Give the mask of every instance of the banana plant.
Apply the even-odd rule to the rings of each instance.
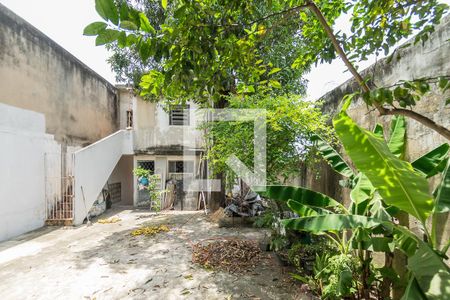
[[[444,259],[450,244],[446,243],[443,248],[439,249],[436,236],[437,218],[438,214],[450,211],[450,173],[449,144],[444,144],[429,152],[411,163],[404,160],[406,127],[403,117],[395,117],[391,123],[389,139],[385,141],[382,127],[377,125],[373,133],[361,128],[345,113],[352,99],[347,99],[341,111],[333,120],[333,125],[346,153],[358,171],[352,169],[339,153],[328,145],[319,137],[315,137],[320,152],[332,167],[351,182],[352,190],[350,194],[351,204],[348,209],[334,199],[322,194],[300,187],[269,186],[266,193],[268,198],[286,202],[290,208],[301,217],[282,221],[286,228],[316,233],[326,234],[339,245],[342,251],[369,249],[373,251],[392,251],[394,247],[404,252],[408,257],[409,282],[403,299],[410,299],[412,294],[419,299],[450,299],[450,273]],[[393,223],[392,215],[401,210],[416,218],[422,224],[426,237],[425,242],[406,227]],[[442,180],[433,194],[429,193],[429,184],[427,179],[437,174],[442,174]],[[374,236],[374,233],[385,233],[389,232],[392,238]],[[352,235],[349,241],[345,240],[345,231],[351,231]],[[426,225],[429,218],[432,218],[431,234]]]

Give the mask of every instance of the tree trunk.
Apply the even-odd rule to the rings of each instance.
[[[380,298],[383,299],[389,299],[390,297],[392,285],[392,279],[387,276],[384,277],[380,287]],[[385,256],[385,263],[384,267],[387,269],[392,268],[393,260],[393,255],[395,254],[386,251]]]

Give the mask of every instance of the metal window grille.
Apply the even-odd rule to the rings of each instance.
[[[132,110],[128,110],[126,111],[127,119],[127,128],[132,128],[133,126],[133,112]]]
[[[193,174],[194,172],[194,162],[192,161],[169,161],[169,173],[182,173]]]
[[[138,167],[142,168],[146,170],[149,170],[151,174],[154,174],[155,169],[155,165],[154,161],[150,160],[142,160],[137,162]]]
[[[187,106],[177,106],[170,110],[170,125],[176,125],[180,126],[185,125],[190,125],[189,106],[190,105],[185,105]]]

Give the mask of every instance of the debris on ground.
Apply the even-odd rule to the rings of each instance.
[[[222,240],[208,241],[208,240],[194,244],[192,248],[192,262],[200,265],[206,268],[210,268],[220,270],[227,271],[231,273],[239,273],[249,271],[255,268],[262,258],[262,253],[255,241],[242,240],[238,239],[230,239],[228,240]]]
[[[262,198],[256,193],[250,190],[249,190],[245,196],[243,197],[239,195],[232,195],[231,197],[227,197],[227,205],[224,210],[225,215],[230,217],[234,216],[249,217],[260,215],[264,211],[267,206]]]
[[[132,231],[131,234],[133,236],[145,235],[146,236],[152,236],[158,233],[162,232],[166,232],[170,231],[169,227],[166,225],[159,225],[157,226],[144,226],[138,229]]]
[[[221,207],[218,209],[212,214],[208,216],[210,221],[215,222],[213,223],[218,223],[222,218],[227,217],[224,212],[224,209]]]
[[[115,216],[107,219],[100,219],[96,222],[98,223],[103,224],[108,224],[120,222],[122,220],[119,217]]]

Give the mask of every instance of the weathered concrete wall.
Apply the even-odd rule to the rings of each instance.
[[[69,53],[31,25],[0,4],[0,102],[42,113],[46,116],[46,132],[54,135],[57,141],[70,145],[85,145],[100,139],[117,130],[119,125],[119,106],[116,88],[109,83]]]
[[[187,126],[177,126],[169,125],[169,113],[164,110],[161,105],[154,103],[142,100],[139,96],[135,96],[124,88],[120,88],[121,116],[126,115],[126,108],[132,107],[133,111],[134,148],[136,153],[164,155],[167,154],[178,155],[183,153],[183,131]],[[191,149],[201,149],[203,145],[202,132],[196,129],[199,123],[195,116],[195,111],[198,106],[194,103],[190,103],[190,124],[188,130],[190,136],[186,140],[184,146]],[[122,120],[121,124],[126,121]]]
[[[0,222],[0,241],[43,226],[46,216],[46,205],[45,201],[46,183],[45,177],[53,174],[46,174],[46,166],[44,162],[45,153],[57,151],[59,147],[51,135],[45,134],[45,119],[42,114],[17,108],[0,103]]]
[[[450,61],[449,57],[450,51],[450,16],[438,26],[436,31],[425,44],[411,45],[395,52],[391,62],[385,59],[381,60],[376,64],[363,71],[363,77],[370,75],[374,76],[374,82],[378,87],[385,86],[390,86],[401,80],[408,80],[427,77],[437,77],[443,75],[450,75]],[[442,136],[408,117],[407,122],[407,140],[406,159],[412,161],[441,144],[447,142]],[[341,178],[328,167],[321,166],[315,170],[308,170],[307,186],[324,193],[338,198],[345,202],[349,200],[349,191],[340,187],[338,182]],[[450,90],[444,96],[438,91],[432,91],[417,104],[414,110],[434,120],[445,127],[450,129],[450,106],[445,106],[444,102],[450,95]],[[350,116],[361,126],[368,129],[373,129],[376,123],[382,124],[385,129],[385,134],[388,134],[389,123],[392,116],[378,116],[377,111],[369,110],[363,101],[360,99],[352,104],[348,111]],[[324,104],[324,112],[332,116],[339,110],[343,96],[358,90],[358,85],[354,80],[350,80],[323,96]],[[450,232],[450,226],[445,226],[445,219],[442,226],[447,232],[443,235],[448,237]]]

